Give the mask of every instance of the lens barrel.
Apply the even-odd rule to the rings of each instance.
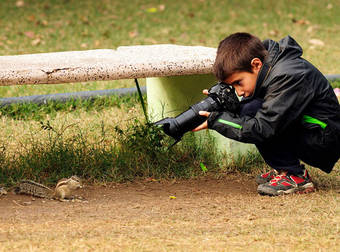
[[[190,108],[174,118],[166,118],[159,121],[154,124],[157,125],[162,125],[164,132],[168,135],[172,137],[177,140],[181,139],[183,135],[187,132],[192,130],[204,122],[207,118],[204,116],[199,115],[199,111],[214,111],[218,110],[219,105],[212,97],[208,97],[198,103],[191,106]]]

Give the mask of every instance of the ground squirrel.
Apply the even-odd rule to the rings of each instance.
[[[69,199],[73,197],[73,192],[79,188],[82,188],[82,186],[80,178],[76,176],[72,176],[71,178],[66,179],[66,178],[59,180],[57,184],[54,192],[54,196],[55,198],[63,200],[64,199]]]
[[[15,193],[20,194],[26,194],[38,197],[50,199],[58,199],[62,201],[66,199],[70,199],[74,198],[73,193],[75,190],[82,187],[80,179],[76,176],[73,176],[67,179],[65,178],[59,180],[54,190],[51,189],[46,186],[36,182],[29,180],[22,180],[19,184],[15,189]]]

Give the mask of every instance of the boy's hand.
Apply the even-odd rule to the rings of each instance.
[[[195,132],[200,130],[207,129],[208,127],[208,125],[207,120],[205,121],[200,125],[191,131]],[[203,111],[199,111],[199,115],[207,117],[209,117],[210,113],[211,112]]]

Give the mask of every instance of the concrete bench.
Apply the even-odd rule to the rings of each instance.
[[[216,49],[212,48],[197,46],[157,45],[147,45],[143,46],[126,46],[120,47],[115,50],[106,49],[83,51],[77,51],[7,56],[0,56],[0,85],[50,84],[104,80],[132,79],[137,78],[146,78],[148,107],[148,112],[151,119],[155,121],[168,116],[175,116],[186,109],[191,105],[204,98],[202,90],[213,85],[216,81],[212,73],[212,67],[216,54]],[[218,148],[228,153],[243,152],[249,150],[249,145],[226,139],[215,132],[210,132],[216,139]],[[205,135],[204,131],[196,135]]]

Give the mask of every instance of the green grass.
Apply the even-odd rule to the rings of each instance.
[[[262,39],[270,38],[277,40],[289,34],[295,38],[304,49],[304,57],[309,60],[325,74],[339,74],[340,70],[338,62],[340,47],[340,23],[335,21],[340,15],[340,1],[332,0],[327,2],[317,1],[273,1],[258,0],[246,1],[191,0],[180,2],[169,0],[160,1],[156,0],[141,1],[93,0],[23,0],[24,6],[17,6],[20,1],[0,1],[0,55],[10,55],[77,50],[102,49],[115,49],[120,46],[170,43],[181,45],[196,45],[216,47],[219,41],[229,34],[239,31],[246,31],[257,35]],[[53,103],[43,106],[33,104],[15,105],[0,108],[1,121],[3,130],[0,136],[3,145],[0,149],[0,184],[11,184],[22,178],[29,178],[48,183],[55,182],[58,178],[76,173],[91,180],[118,181],[130,180],[138,176],[167,177],[187,177],[205,174],[201,167],[201,163],[208,169],[208,173],[241,170],[247,172],[253,169],[265,169],[266,167],[258,153],[251,153],[244,157],[237,158],[228,167],[222,160],[226,157],[221,157],[211,150],[211,146],[198,147],[190,133],[181,144],[169,150],[165,150],[171,141],[154,128],[145,125],[137,96],[120,98],[113,97],[97,99],[93,101],[72,101],[65,103]],[[133,80],[110,81],[48,85],[31,85],[0,87],[0,97],[8,97],[118,88],[135,86]],[[318,39],[324,42],[325,46],[312,46],[309,39]],[[340,81],[334,81],[332,87],[340,87]],[[146,83],[141,79],[141,86]],[[159,142],[165,144],[159,147]]]
[[[77,50],[99,49],[106,48],[113,49],[123,45],[158,44],[167,43],[185,45],[198,45],[216,47],[219,41],[229,34],[238,31],[246,31],[256,34],[262,39],[270,38],[277,40],[289,34],[299,42],[304,50],[304,56],[320,69],[325,74],[331,74],[340,73],[337,54],[340,50],[340,23],[335,21],[340,15],[340,1],[333,0],[325,2],[313,0],[307,2],[301,0],[297,1],[285,0],[280,2],[260,0],[245,1],[191,0],[183,2],[168,0],[161,1],[157,0],[140,1],[136,0],[127,1],[109,0],[60,0],[25,0],[23,7],[17,7],[15,0],[0,2],[0,55],[12,55],[19,54]],[[3,87],[0,91],[0,96],[4,97],[98,89],[133,86],[133,81],[115,81],[111,82],[100,82],[55,85],[47,85],[16,87]],[[325,45],[320,47],[314,47],[308,40],[317,39],[324,41]]]

